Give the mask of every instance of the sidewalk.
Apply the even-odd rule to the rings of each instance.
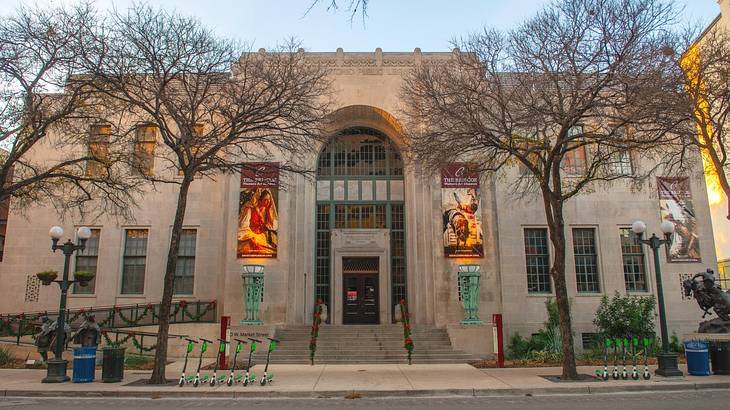
[[[560,368],[477,369],[465,364],[407,365],[273,365],[269,368],[275,373],[275,384],[262,387],[258,383],[248,386],[236,385],[229,387],[224,385],[195,387],[159,386],[130,386],[126,384],[149,378],[150,371],[126,371],[124,382],[108,384],[99,381],[82,384],[67,383],[59,384],[43,384],[39,381],[45,376],[45,370],[0,370],[0,396],[152,397],[220,397],[233,398],[256,397],[344,397],[355,392],[364,397],[405,396],[513,396],[559,394],[587,394],[626,391],[692,390],[730,387],[730,376],[689,376],[667,379],[653,375],[651,380],[557,383],[544,379],[541,375],[560,375]],[[179,367],[175,362],[168,373],[168,379],[177,380],[179,373],[173,370]],[[593,374],[596,367],[579,367],[579,373]],[[260,377],[264,366],[257,366],[253,369]]]

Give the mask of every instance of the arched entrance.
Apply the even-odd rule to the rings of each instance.
[[[317,163],[315,257],[315,296],[330,307],[330,323],[341,324],[387,323],[394,319],[393,307],[406,295],[405,209],[403,160],[397,147],[384,132],[369,125],[345,125],[336,131],[320,153]],[[364,117],[355,117],[344,124],[356,123]]]

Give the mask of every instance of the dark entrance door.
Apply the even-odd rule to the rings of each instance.
[[[377,257],[374,258],[343,258],[343,324],[379,324],[379,286],[378,267],[379,261]]]

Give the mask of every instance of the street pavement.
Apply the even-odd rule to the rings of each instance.
[[[185,399],[163,398],[158,399],[140,398],[135,399],[121,398],[0,398],[0,408],[38,410],[42,409],[77,410],[81,408],[102,408],[106,410],[128,409],[134,408],[160,410],[167,409],[238,409],[243,408],[296,410],[319,409],[338,409],[346,406],[350,409],[432,409],[436,410],[451,409],[493,409],[556,410],[613,409],[628,410],[638,409],[645,410],[697,409],[708,410],[725,410],[730,408],[730,390],[719,390],[595,394],[500,397],[430,397],[408,398],[370,398],[348,399],[341,398],[319,399],[228,399],[206,398]]]

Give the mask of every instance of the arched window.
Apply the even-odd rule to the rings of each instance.
[[[317,164],[317,201],[315,251],[315,296],[330,306],[331,263],[330,258],[330,238],[332,229],[389,229],[391,244],[391,306],[395,306],[406,295],[405,218],[404,197],[404,170],[402,158],[397,148],[383,132],[367,127],[351,127],[343,130],[334,135],[320,153]]]
[[[357,177],[403,177],[403,165],[401,157],[397,149],[392,144],[386,135],[379,131],[370,128],[360,127],[354,127],[346,129],[335,135],[322,151],[319,158],[317,172],[318,178]]]

